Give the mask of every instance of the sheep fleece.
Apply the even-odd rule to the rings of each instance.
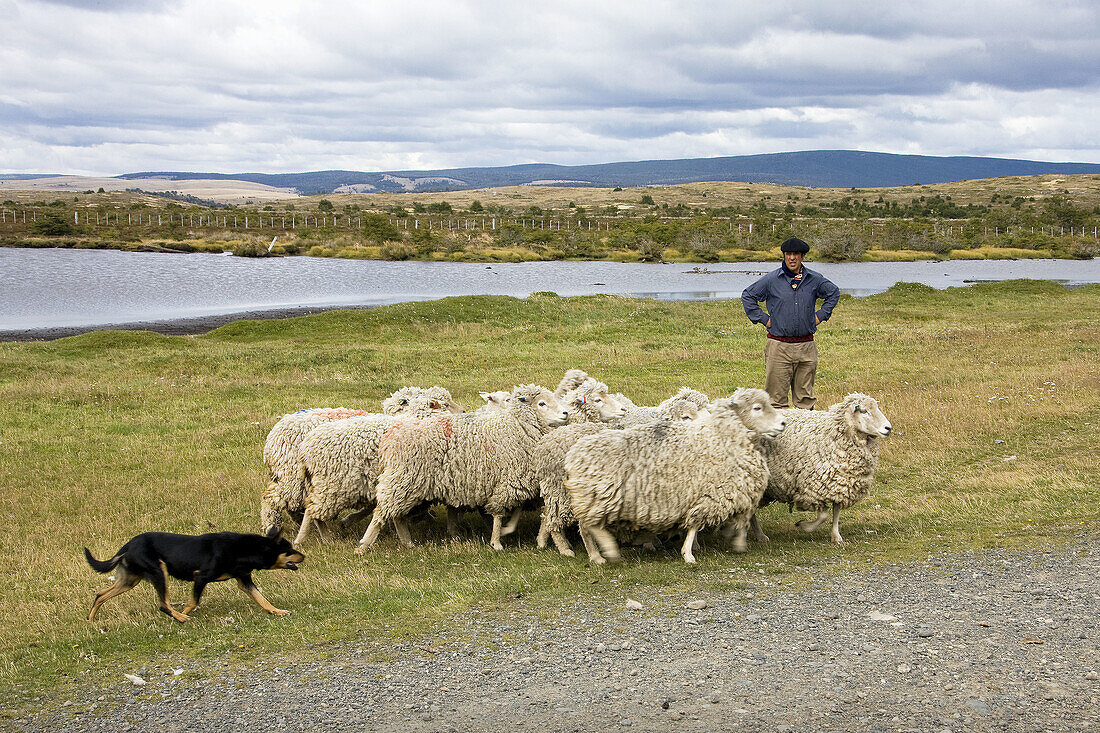
[[[764,451],[771,473],[765,500],[793,504],[797,509],[820,511],[832,504],[846,509],[864,498],[869,491],[878,461],[880,441],[858,433],[850,427],[844,416],[850,402],[846,400],[823,411],[792,409],[782,411],[787,420],[786,429],[776,440],[764,443]]]
[[[382,471],[377,488],[376,516],[386,520],[403,516],[422,501],[440,501],[450,506],[483,507],[491,514],[500,515],[534,496],[533,463],[530,456],[542,433],[536,418],[516,420],[514,409],[458,415],[440,415],[424,420],[396,424],[384,435],[379,446]]]
[[[767,483],[769,469],[740,420],[733,416],[722,420],[687,423],[666,423],[609,431],[582,438],[566,457],[567,482],[574,514],[582,525],[601,526],[616,522],[625,522],[637,528],[660,531],[678,527],[687,529],[722,524],[740,514],[745,520],[756,507]]]

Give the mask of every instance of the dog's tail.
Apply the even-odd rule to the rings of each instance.
[[[87,547],[84,547],[84,553],[87,562],[94,571],[101,574],[109,572],[113,569],[120,563],[124,556],[122,552],[117,553],[114,557],[104,561],[97,560],[91,553]]]

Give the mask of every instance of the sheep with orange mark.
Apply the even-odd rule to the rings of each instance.
[[[284,512],[300,517],[304,509],[304,488],[299,479],[299,445],[309,432],[324,424],[353,417],[375,415],[372,411],[341,408],[312,408],[283,416],[269,432],[263,448],[263,459],[269,470],[269,480],[261,499],[261,525],[264,533],[282,528]],[[422,395],[437,401],[436,411],[463,412],[463,408],[454,401],[449,391],[438,386],[425,389],[414,387],[403,387],[382,401],[382,415],[399,415],[408,411],[411,400]]]
[[[384,435],[379,446],[381,471],[376,488],[376,508],[357,552],[373,546],[386,523],[395,522],[400,542],[411,546],[412,540],[402,518],[422,502],[440,502],[450,507],[484,510],[493,517],[492,548],[502,550],[501,538],[515,526],[504,527],[503,518],[527,501],[537,497],[532,453],[540,438],[552,428],[565,423],[569,416],[561,401],[545,388],[537,385],[522,385],[514,388],[503,409],[459,415],[440,415],[417,421],[398,423]]]

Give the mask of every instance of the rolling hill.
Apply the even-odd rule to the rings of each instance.
[[[476,167],[434,170],[369,172],[334,170],[284,174],[184,172],[146,172],[125,174],[118,178],[137,181],[150,178],[182,180],[241,180],[311,194],[342,192],[408,192],[449,191],[521,185],[554,185],[599,187],[665,185],[706,181],[737,181],[831,188],[867,188],[939,183],[995,177],[1049,174],[1100,174],[1100,163],[1060,163],[985,157],[944,157],[837,150],[833,151],[809,151],[726,157],[624,162],[574,166],[535,163],[500,167]]]

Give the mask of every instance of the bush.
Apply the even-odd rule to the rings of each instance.
[[[407,260],[413,257],[415,251],[403,242],[390,241],[382,244],[380,251],[380,256],[386,260]]]
[[[1069,251],[1070,256],[1076,259],[1091,259],[1100,256],[1100,245],[1095,241],[1079,240],[1070,246]]]
[[[815,247],[819,259],[832,262],[859,261],[862,257],[867,247],[866,242],[854,232],[842,231],[840,232],[829,232],[818,237]]]
[[[717,262],[719,258],[719,252],[722,242],[718,237],[701,232],[696,232],[689,237],[688,243],[691,253],[700,259],[705,262]]]
[[[31,224],[30,231],[34,234],[46,236],[65,236],[77,233],[76,227],[66,218],[55,212],[44,212]]]
[[[361,228],[362,236],[368,241],[380,244],[388,240],[396,240],[400,238],[400,233],[386,215],[375,213],[366,213],[361,218]]]
[[[233,255],[241,257],[266,257],[270,256],[267,245],[254,241],[238,243],[233,250]]]

